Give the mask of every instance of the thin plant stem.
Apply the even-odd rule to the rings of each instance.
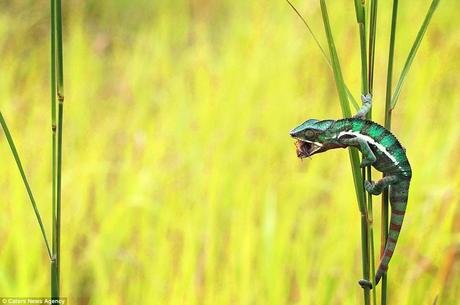
[[[12,153],[19,171],[24,184],[28,195],[32,205],[37,220],[39,224],[40,228],[47,250],[50,260],[52,256],[51,251],[47,237],[41,217],[39,211],[37,207],[36,202],[29,184],[26,176],[18,153],[12,137],[2,113],[0,111],[0,124],[3,130]]]
[[[51,298],[59,298],[59,278],[58,267],[56,259],[57,245],[57,240],[56,236],[57,232],[56,211],[56,191],[57,187],[56,166],[56,131],[57,127],[56,118],[56,47],[56,39],[55,0],[50,0],[51,21],[50,24],[51,29],[50,42],[50,52],[51,56],[50,61],[51,87],[51,122],[52,144],[52,161],[51,165],[52,177],[52,240],[53,258],[51,262]]]
[[[366,36],[365,12],[365,8],[361,2],[361,0],[355,0],[355,8],[357,21],[359,28],[360,45],[361,57],[361,78],[362,84],[361,88],[364,95],[369,92],[368,86],[367,67],[367,59]]]
[[[368,67],[368,63],[371,63],[367,56],[367,35],[366,31],[367,27],[366,8],[361,1],[355,0],[355,9],[357,21],[359,29],[361,64],[361,76],[362,86],[361,84],[362,96],[371,93],[370,88],[372,87],[371,80],[368,76],[368,71],[373,73],[373,65]],[[372,195],[367,193],[367,199],[365,195],[364,198],[367,205],[367,211],[365,215],[366,222],[366,226],[367,232],[366,236],[367,240],[366,271],[368,272],[363,276],[367,280],[371,280],[373,286],[375,286],[373,273],[375,273],[374,260],[373,224],[373,214]],[[371,167],[369,166],[362,169],[362,182],[364,186],[364,180],[371,180]],[[369,297],[369,292],[365,288],[364,302],[370,302]],[[376,305],[376,294],[374,288],[372,291],[372,303]],[[371,119],[371,109],[367,115],[367,119]],[[373,36],[370,41],[374,42],[375,40]],[[374,34],[375,30],[370,32]]]
[[[369,39],[369,47],[368,64],[369,68],[368,71],[369,75],[368,77],[369,89],[369,93],[373,94],[374,72],[375,53],[376,37],[377,12],[378,4],[378,0],[372,0],[371,3],[370,24]]]
[[[375,51],[376,37],[377,11],[378,0],[372,0],[371,3],[370,15],[369,24],[369,37],[368,60],[368,91],[373,97],[374,93],[373,91],[374,75]],[[373,287],[375,287],[375,256],[373,224],[373,209],[372,194],[367,193],[368,199],[368,218],[370,253],[370,258],[371,280]],[[372,171],[370,166],[366,167],[367,174],[365,178],[370,181],[372,180]],[[372,291],[373,304],[377,305],[377,298],[376,289],[374,288]],[[372,116],[372,107],[367,115],[367,119],[371,120]]]
[[[398,0],[393,0],[392,16],[390,38],[388,61],[386,89],[385,106],[385,121],[384,125],[389,131],[391,128],[391,121],[392,109],[391,105],[392,89],[393,68],[395,43],[397,21],[398,5]],[[381,227],[381,244],[380,257],[382,257],[384,249],[385,249],[388,232],[389,193],[388,188],[385,188],[382,195],[381,216],[382,214]],[[381,298],[381,305],[387,305],[387,273],[384,273],[382,277]]]
[[[363,275],[365,279],[369,278],[369,260],[368,241],[367,216],[367,209],[365,201],[365,195],[363,185],[362,174],[360,170],[360,166],[359,155],[356,149],[350,148],[349,151],[352,168],[353,177],[359,208],[361,215],[361,230],[362,252]],[[347,96],[339,61],[331,29],[325,0],[320,0],[323,22],[329,48],[331,61],[334,74],[334,78],[342,110],[344,117],[350,117],[351,114],[347,98]],[[369,287],[364,290],[364,301],[365,305],[370,305],[370,296]]]
[[[62,151],[63,129],[64,96],[63,75],[63,58],[62,35],[62,17],[61,0],[54,0],[51,6],[53,20],[51,24],[51,28],[52,35],[51,42],[53,45],[53,39],[55,46],[51,53],[52,57],[52,81],[54,73],[54,86],[52,83],[52,103],[54,101],[54,107],[52,104],[52,120],[56,115],[55,108],[56,96],[58,100],[57,119],[57,142],[52,151],[56,151],[56,156],[52,167],[55,168],[55,183],[56,192],[55,203],[55,241],[54,266],[52,268],[54,272],[52,280],[52,287],[53,297],[59,298],[60,294],[60,277],[61,255],[61,214],[62,180]]]

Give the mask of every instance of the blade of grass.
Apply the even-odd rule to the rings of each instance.
[[[393,71],[394,55],[396,31],[398,6],[398,0],[393,0],[392,16],[390,38],[390,42],[388,60],[385,105],[385,120],[384,127],[391,131],[391,119],[392,109],[391,105],[392,85]],[[381,219],[381,243],[380,258],[382,258],[388,234],[388,219],[389,197],[388,188],[385,188],[382,194]],[[387,305],[387,272],[382,276],[381,297],[381,305]]]
[[[369,92],[368,88],[367,73],[367,60],[366,53],[367,55],[366,44],[366,39],[365,16],[365,7],[362,5],[361,0],[355,0],[355,8],[356,16],[359,28],[360,45],[361,55],[361,77],[362,83],[361,87],[363,95],[367,94]]]
[[[325,1],[321,0],[321,9],[322,7],[324,25],[327,37],[328,37],[328,43],[331,55],[332,61],[333,72],[337,90],[338,90],[339,99],[342,111],[344,117],[351,117],[351,113],[348,102],[347,97],[346,91],[343,84],[343,78],[336,50],[331,31]],[[353,158],[353,163],[354,167],[354,177],[360,179],[355,179],[355,185],[357,190],[357,194],[358,202],[360,207],[360,211],[365,211],[365,206],[363,203],[364,193],[364,189],[360,183],[361,177],[361,173],[359,165],[359,156],[355,150],[350,150],[356,153],[356,158]],[[355,155],[353,152],[351,155]]]
[[[57,187],[56,166],[56,130],[57,126],[56,121],[56,64],[55,66],[56,58],[56,33],[55,10],[55,0],[50,0],[50,26],[51,30],[50,37],[50,56],[51,92],[51,122],[52,144],[52,162],[51,166],[52,176],[52,248],[53,258],[51,262],[51,297],[55,299],[59,297],[59,278],[56,258],[57,246],[56,234],[57,230],[56,215],[56,191]]]
[[[57,86],[58,107],[57,148],[56,189],[56,259],[57,269],[58,293],[60,290],[60,267],[61,257],[60,253],[61,237],[61,217],[62,173],[62,147],[63,125],[64,96],[63,73],[63,57],[62,34],[62,17],[61,0],[56,0],[55,6],[56,12],[56,58]]]
[[[406,79],[411,66],[419,47],[428,27],[433,15],[436,10],[440,0],[433,0],[428,10],[424,20],[419,30],[415,40],[412,46],[405,63],[398,81],[395,87],[394,93],[391,99],[391,110],[395,107],[400,95],[402,87]]]
[[[378,0],[371,0],[370,16],[369,23],[370,23],[369,30],[368,67],[368,89],[370,94],[374,96],[373,87],[374,83],[375,49],[377,28],[376,26],[377,22],[377,16]],[[372,195],[369,193],[367,193],[368,199],[368,209],[370,248],[370,255],[371,259],[370,263],[371,273],[371,280],[374,288],[375,286],[375,252],[373,224],[373,208]],[[372,171],[370,166],[366,167],[367,175],[367,180],[372,181]],[[377,298],[376,289],[373,289],[372,292],[373,300],[374,304],[377,304]],[[370,121],[372,117],[372,106],[367,117]],[[369,0],[368,2],[367,10],[369,13]]]
[[[372,0],[371,3],[370,29],[369,34],[369,48],[368,63],[369,67],[368,72],[369,72],[368,81],[369,93],[373,94],[374,72],[375,53],[376,35],[377,13],[378,4],[378,0]]]
[[[50,248],[42,220],[36,204],[36,202],[29,184],[26,176],[18,153],[12,137],[2,113],[0,111],[0,124],[3,130],[12,153],[19,171],[27,192],[33,208],[37,220],[39,224],[40,228],[47,250],[50,260],[52,256]]]
[[[366,31],[367,27],[366,8],[360,0],[355,0],[355,10],[359,31],[360,42],[361,72],[361,79],[362,83],[361,87],[363,96],[370,93],[371,81],[368,77],[368,71],[373,71],[373,66],[368,68],[368,62],[371,66],[371,62],[367,57],[367,51],[366,47],[367,39]],[[375,271],[374,262],[373,222],[373,218],[372,211],[373,211],[372,198],[372,194],[367,194],[367,199],[364,195],[365,204],[367,204],[367,211],[366,215],[367,227],[367,242],[370,259],[367,263],[370,268],[370,277],[373,287],[375,287],[374,278]],[[362,183],[364,186],[364,180],[371,180],[371,167],[369,166],[362,169],[362,176],[363,178]],[[373,304],[376,304],[376,293],[374,288],[372,291],[372,300]],[[375,43],[375,36],[368,38],[373,43]],[[371,109],[367,115],[367,119],[371,119]],[[375,35],[375,31],[370,30],[370,34]]]
[[[297,15],[302,21],[313,38],[317,46],[320,50],[329,67],[332,69],[332,66],[331,61],[327,54],[309,25],[306,20],[289,0],[286,0],[287,2]],[[351,92],[346,84],[344,84],[346,91],[348,99],[349,99],[356,111],[359,110],[360,106],[357,103]]]
[[[356,194],[361,215],[362,258],[363,268],[363,277],[368,280],[369,278],[369,258],[367,236],[368,231],[367,226],[367,210],[365,202],[365,197],[360,168],[359,164],[360,164],[358,152],[354,148],[350,148],[349,153],[353,176]],[[340,65],[336,49],[333,38],[328,15],[326,4],[324,0],[320,1],[324,27],[328,43],[332,65],[335,82],[338,93],[341,106],[344,117],[350,117],[351,115]],[[364,301],[366,305],[370,304],[370,296],[369,289],[367,288],[363,290],[364,292]]]

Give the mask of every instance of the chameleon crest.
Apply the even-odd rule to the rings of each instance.
[[[303,158],[335,148],[344,148],[352,146],[358,148],[362,154],[361,167],[371,166],[384,174],[384,178],[374,182],[365,181],[364,186],[366,191],[374,195],[380,194],[388,185],[391,208],[390,228],[383,255],[375,276],[375,284],[379,282],[383,274],[387,271],[389,262],[394,252],[401,228],[407,205],[409,187],[412,174],[411,168],[404,149],[394,135],[382,126],[372,121],[363,119],[371,106],[371,95],[362,96],[363,106],[354,117],[340,120],[323,120],[309,119],[290,131],[290,135],[296,139],[297,157]],[[361,279],[360,284],[364,286],[373,287],[370,282]]]

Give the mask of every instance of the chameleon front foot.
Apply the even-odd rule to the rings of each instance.
[[[366,115],[369,111],[372,105],[372,96],[369,94],[365,95],[362,95],[361,98],[362,102],[362,106],[358,112],[353,116],[353,118],[364,119]]]
[[[370,156],[367,158],[363,158],[363,159],[360,165],[361,168],[364,168],[368,166],[371,166],[376,160],[375,156]]]
[[[373,288],[372,283],[368,280],[362,279],[358,281],[358,284],[364,289],[371,289]]]
[[[370,193],[374,195],[378,195],[381,194],[384,189],[385,188],[399,181],[399,179],[397,176],[393,175],[394,176],[386,176],[376,182],[372,181],[365,181],[364,184],[364,188]]]
[[[377,187],[375,182],[369,181],[365,180],[367,181],[364,181],[364,186],[365,190],[371,194],[375,195],[379,195],[381,192],[380,188]]]

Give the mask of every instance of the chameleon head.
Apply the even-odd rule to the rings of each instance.
[[[290,131],[291,137],[297,139],[296,143],[297,153],[297,157],[302,158],[309,157],[315,154],[323,152],[333,148],[341,147],[336,143],[334,143],[333,138],[329,136],[327,131],[330,126],[335,122],[331,120],[327,120],[321,121],[314,119],[309,119],[295,128]]]

